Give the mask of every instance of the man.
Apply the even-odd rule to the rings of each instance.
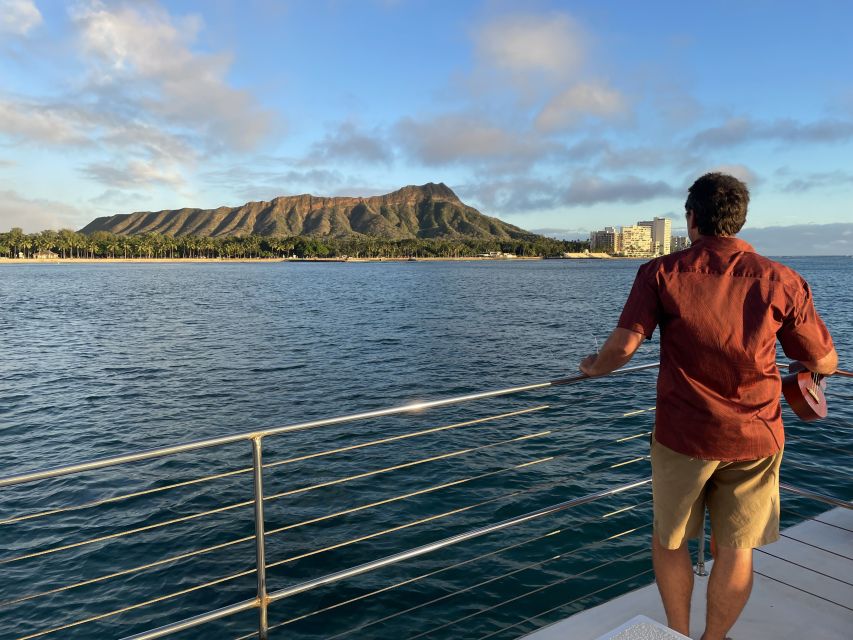
[[[590,376],[604,375],[624,365],[659,324],[661,337],[656,419],[651,451],[654,507],[653,564],[669,627],[688,636],[693,574],[686,540],[698,536],[706,503],[716,544],[715,559],[707,590],[707,616],[703,640],[723,640],[745,606],[752,588],[752,549],[778,539],[779,518],[779,472],[784,442],[780,402],[781,380],[775,362],[777,337],[787,355],[817,374],[831,375],[837,367],[837,355],[828,331],[815,310],[807,283],[793,270],[757,254],[749,244],[735,237],[745,223],[749,196],[747,186],[732,176],[710,172],[691,185],[685,207],[691,248],[652,260],[640,268],[616,328],[598,353],[582,360],[580,370]]]

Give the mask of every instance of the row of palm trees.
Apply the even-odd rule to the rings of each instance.
[[[292,257],[305,258],[331,258],[347,256],[359,258],[438,257],[467,257],[493,252],[499,252],[524,256],[548,256],[581,251],[589,244],[581,241],[563,241],[547,238],[531,240],[485,240],[474,238],[420,239],[394,240],[370,236],[355,236],[343,238],[245,236],[241,237],[210,237],[188,236],[175,237],[159,234],[119,235],[101,231],[85,234],[66,229],[27,234],[17,227],[6,233],[0,233],[0,257],[29,258],[54,254],[60,258],[216,258],[239,259]]]

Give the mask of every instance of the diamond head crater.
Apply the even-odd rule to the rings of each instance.
[[[587,242],[558,240],[535,234],[485,214],[466,204],[444,183],[429,183],[418,186],[409,185],[387,194],[368,197],[332,197],[303,194],[250,202],[240,206],[211,209],[188,208],[138,212],[98,217],[78,231],[64,230],[23,234],[19,228],[0,234],[0,255],[20,260],[45,259],[316,259],[465,258],[558,257],[587,248]]]

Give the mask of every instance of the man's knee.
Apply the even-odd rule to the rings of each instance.
[[[728,571],[752,572],[753,548],[739,548],[720,546],[718,543],[714,560],[714,567],[724,568]]]

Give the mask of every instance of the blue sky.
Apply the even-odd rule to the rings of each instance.
[[[139,2],[0,0],[0,229],[79,228],[96,216],[140,210],[231,205],[289,194],[364,195],[388,192],[407,184],[443,181],[479,210],[529,229],[569,238],[606,225],[627,224],[656,215],[670,215],[680,227],[686,186],[705,171],[722,168],[747,180],[753,192],[749,227],[850,223],[853,188],[853,46],[847,32],[853,21],[853,3],[833,2],[546,2],[378,0]],[[842,224],[834,253],[853,253],[853,232]]]

